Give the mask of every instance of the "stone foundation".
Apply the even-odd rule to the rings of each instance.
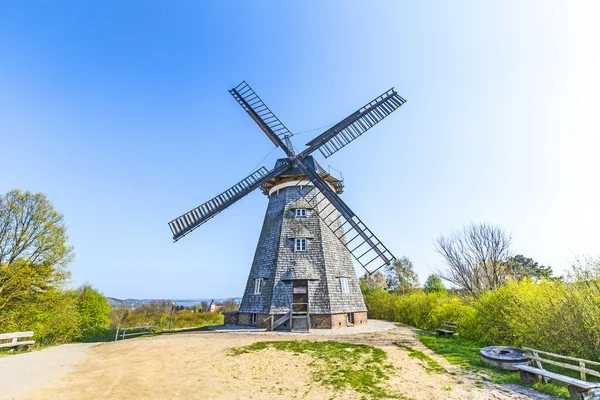
[[[224,317],[224,325],[239,325],[239,312],[237,311],[233,311],[229,312],[225,312],[223,313]]]
[[[351,326],[367,324],[367,312],[353,312],[354,324],[348,322],[348,316],[346,313],[342,314],[310,314],[310,319],[311,329],[332,329],[343,328]],[[270,316],[267,314],[256,314],[256,323],[252,323],[252,313],[229,312],[231,313],[224,313],[225,320],[224,325],[237,325],[254,326],[262,328],[267,328],[270,321],[264,321]],[[276,320],[284,315],[275,315],[274,320]],[[287,323],[283,330],[289,326]]]
[[[354,319],[354,323],[349,323],[347,314],[337,314],[331,315],[331,324],[330,328],[334,329],[337,328],[343,328],[351,326],[367,324],[367,312],[355,312],[350,314],[352,314]]]
[[[256,322],[252,324],[252,313],[238,313],[238,325],[256,326],[257,327],[266,328],[268,324],[268,321],[263,321],[270,316],[267,314],[256,314]]]

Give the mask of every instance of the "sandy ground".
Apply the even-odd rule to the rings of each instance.
[[[156,336],[102,344],[78,349],[78,355],[65,354],[63,364],[68,372],[57,374],[54,370],[44,377],[43,367],[37,367],[52,349],[13,356],[0,359],[0,373],[3,398],[24,400],[31,399],[167,399],[360,399],[362,395],[352,392],[336,393],[311,379],[310,356],[297,356],[271,349],[233,357],[226,354],[228,349],[266,340],[332,340],[373,345],[386,351],[390,361],[395,367],[388,382],[392,391],[413,399],[551,399],[535,392],[521,389],[519,394],[509,388],[491,384],[477,385],[482,379],[452,366],[420,344],[416,338],[416,331],[409,327],[398,327],[390,330],[339,335],[267,335],[248,332],[225,333],[221,332],[195,332]],[[392,342],[400,342],[423,351],[439,361],[447,368],[448,374],[428,373],[420,361],[409,357],[406,351],[395,346]],[[43,384],[25,389],[11,381],[3,382],[7,372],[17,376],[23,375],[34,381],[41,380]],[[11,361],[35,355],[38,359]],[[37,363],[34,372],[29,363]]]

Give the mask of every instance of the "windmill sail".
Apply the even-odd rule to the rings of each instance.
[[[340,122],[329,129],[306,145],[310,147],[300,154],[304,157],[317,149],[327,158],[360,136],[376,124],[382,120],[406,102],[396,91],[392,88]]]
[[[302,171],[313,183],[314,187],[306,193],[301,190],[299,191],[318,215],[332,231],[337,238],[342,242],[361,266],[369,273],[373,273],[383,267],[392,263],[396,259],[393,255],[383,244],[342,200],[314,169],[300,161],[297,165]],[[339,213],[338,217],[332,220],[328,218],[336,209]],[[324,207],[318,208],[320,204],[327,200]]]
[[[235,99],[272,141],[277,146],[281,146],[284,150],[286,147],[281,140],[287,137],[292,136],[291,132],[284,125],[272,112],[247,83],[245,81],[229,91]]]
[[[169,222],[169,226],[173,234],[174,241],[178,240],[246,195],[270,179],[275,172],[280,173],[274,170],[270,173],[266,168],[262,167],[261,168],[227,190],[212,199]]]

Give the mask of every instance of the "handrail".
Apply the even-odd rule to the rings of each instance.
[[[121,328],[117,327],[117,329],[115,337],[115,341],[117,341],[119,337],[120,336],[123,341],[126,337],[138,335],[149,334],[154,333],[153,331],[155,327],[156,326],[152,326],[146,325],[145,326],[141,326],[133,327],[122,328],[122,330],[120,335],[119,336],[119,331]],[[144,328],[149,330],[148,331],[129,333],[131,334],[126,334],[127,330],[142,329]]]
[[[524,350],[535,352],[551,356],[558,358],[565,359],[573,361],[581,362],[585,362],[586,364],[590,364],[600,366],[600,362],[598,362],[577,358],[568,356],[564,356],[559,354],[552,353],[534,349],[528,348],[524,348]]]
[[[574,365],[573,364],[563,363],[556,361],[546,359],[539,357],[528,355],[524,355],[524,357],[530,359],[534,361],[538,361],[549,364],[576,371],[594,376],[600,377],[600,372],[583,367]],[[586,379],[581,379],[584,380]]]
[[[547,352],[529,348],[524,349],[528,351],[532,351],[533,355],[525,354],[524,357],[536,362],[539,369],[543,369],[541,362],[548,364],[558,366],[563,368],[580,372],[581,380],[586,381],[586,374],[588,374],[596,377],[600,377],[600,372],[592,369],[586,368],[586,364],[596,365],[600,365],[599,362],[592,361],[573,357],[565,356],[559,354]],[[539,353],[553,357],[578,362],[579,365],[570,364],[544,358],[541,357],[537,354]]]

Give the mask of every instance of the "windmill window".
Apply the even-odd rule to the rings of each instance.
[[[307,215],[307,210],[305,209],[296,209],[295,212],[295,217],[298,218],[305,218]]]
[[[252,313],[251,318],[251,324],[256,324],[257,322],[257,315],[256,313]]]
[[[306,239],[304,238],[296,238],[295,241],[295,250],[298,251],[306,251]]]
[[[256,295],[260,295],[262,291],[263,281],[263,279],[261,278],[256,278],[258,279],[254,279],[254,294]]]
[[[353,325],[355,322],[354,317],[354,313],[347,313],[347,324],[349,325]]]
[[[348,278],[344,277],[341,277],[340,280],[341,289],[342,293],[349,293],[349,283]]]

